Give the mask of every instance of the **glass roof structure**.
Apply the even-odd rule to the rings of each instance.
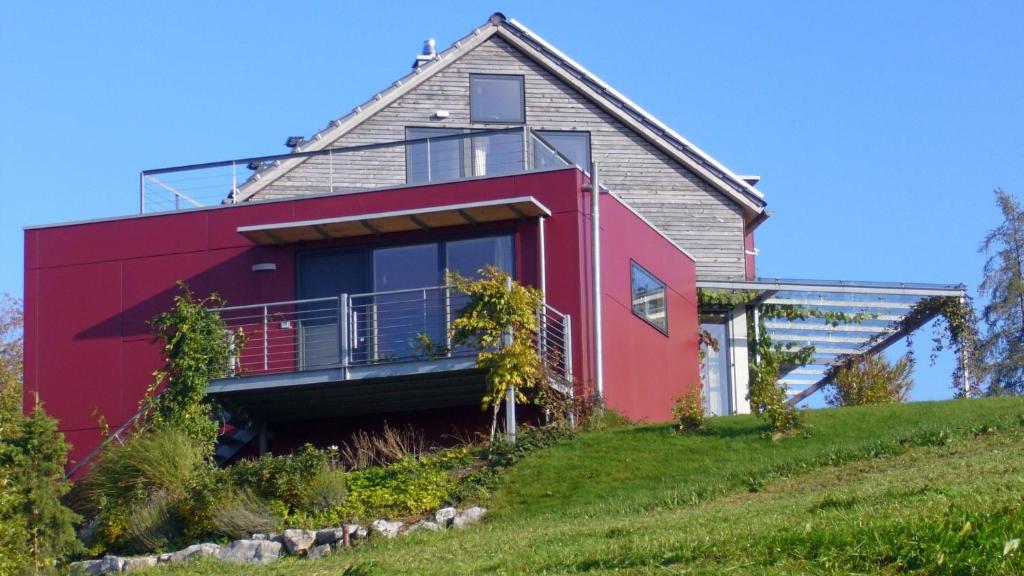
[[[796,307],[821,312],[836,312],[859,316],[861,321],[833,324],[822,318],[812,317],[805,319],[765,318],[763,324],[773,342],[793,346],[793,350],[809,345],[814,346],[814,355],[810,365],[784,367],[779,381],[786,386],[792,404],[802,401],[828,383],[831,368],[858,356],[880,352],[932,320],[935,315],[924,315],[905,325],[900,324],[917,303],[930,298],[962,298],[966,296],[966,286],[958,285],[777,279],[772,278],[747,281],[712,280],[698,281],[698,289],[714,291],[746,292],[756,294],[749,305],[757,315],[760,305],[779,305]],[[701,313],[717,311],[702,306]],[[759,329],[755,318],[755,330]]]

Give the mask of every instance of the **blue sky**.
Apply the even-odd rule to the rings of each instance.
[[[309,135],[405,73],[425,37],[434,36],[443,49],[498,10],[520,20],[735,171],[759,174],[773,217],[758,231],[761,276],[968,283],[975,290],[983,260],[975,251],[984,232],[998,222],[991,191],[998,185],[1024,197],[1024,48],[1023,2],[544,2],[172,2],[4,2],[0,9],[0,285],[0,292],[22,294],[22,226],[127,214],[136,210],[140,169],[283,151],[286,135]],[[935,368],[920,367],[915,399],[948,397],[949,358]],[[926,360],[930,332],[919,336],[919,358]]]

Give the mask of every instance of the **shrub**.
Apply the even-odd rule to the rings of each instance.
[[[911,374],[913,369],[912,361],[906,356],[894,363],[890,362],[880,354],[857,357],[835,371],[826,401],[833,406],[849,406],[894,403],[906,400],[913,385]]]
[[[468,465],[472,457],[468,448],[456,448],[425,455],[418,459],[406,458],[386,466],[372,467],[347,474],[348,498],[338,512],[350,517],[391,516],[403,516],[427,513],[451,501],[457,485],[452,478],[452,472],[461,467]]]
[[[226,537],[235,539],[242,538],[247,538],[254,533],[264,533],[276,530],[281,527],[281,521],[274,513],[268,504],[248,490],[232,488],[225,496],[213,512],[212,517],[212,524],[217,534]]]
[[[255,495],[268,501],[279,501],[286,507],[288,514],[311,512],[307,507],[310,501],[310,484],[319,476],[338,469],[337,451],[332,449],[320,450],[306,444],[295,455],[265,455],[257,459],[240,461],[226,470],[232,484],[240,488],[249,490]]]
[[[341,446],[339,453],[339,459],[346,469],[353,470],[361,469],[373,466],[385,465],[408,457],[417,458],[426,453],[428,449],[424,437],[410,426],[403,428],[394,428],[385,424],[380,434],[373,434],[363,431],[358,431],[351,436],[350,440]]]
[[[92,514],[97,525],[95,551],[148,551],[155,544],[161,547],[174,544],[178,538],[188,535],[186,528],[195,523],[191,515],[182,516],[182,510],[206,499],[197,497],[198,486],[214,484],[202,481],[216,472],[206,455],[205,447],[192,439],[187,432],[171,425],[163,425],[132,437],[123,445],[110,444],[103,450],[80,487],[85,510]]]
[[[302,499],[302,509],[311,513],[320,514],[327,512],[343,504],[347,496],[346,476],[341,470],[320,470],[309,482],[304,491]]]
[[[693,386],[684,394],[676,397],[674,406],[672,408],[672,413],[675,418],[678,430],[685,432],[693,432],[703,430],[705,426],[705,418],[703,401],[700,386]]]

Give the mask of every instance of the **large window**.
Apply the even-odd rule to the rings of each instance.
[[[631,262],[631,293],[632,311],[637,315],[661,331],[667,333],[668,329],[667,314],[667,297],[665,284],[634,262]]]
[[[524,77],[515,75],[470,74],[470,97],[471,121],[483,123],[525,123]]]
[[[551,167],[558,167],[563,165],[563,161],[550,153],[545,144],[550,146],[562,156],[589,173],[591,169],[591,159],[590,136],[589,132],[544,130],[536,132],[544,142],[535,142],[533,155],[534,159],[534,168],[540,169]]]
[[[419,183],[452,180],[463,178],[463,138],[453,138],[439,140],[432,140],[406,145],[406,167],[408,183]],[[412,140],[460,135],[464,132],[460,129],[408,127],[406,131],[406,140]]]

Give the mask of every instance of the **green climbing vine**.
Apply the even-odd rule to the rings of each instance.
[[[944,350],[951,349],[959,360],[951,376],[951,385],[958,397],[980,395],[979,379],[981,366],[978,357],[979,338],[977,326],[977,319],[972,300],[968,295],[961,297],[935,296],[921,299],[893,328],[907,333],[907,345],[912,362],[912,331],[930,319],[935,318],[930,359],[932,366],[936,362],[938,354]]]

